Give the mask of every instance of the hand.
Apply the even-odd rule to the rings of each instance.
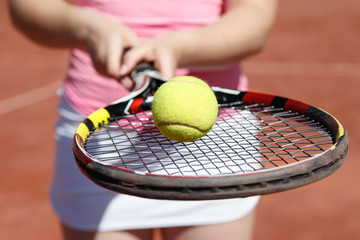
[[[175,32],[164,35],[161,35],[147,40],[137,45],[128,51],[124,56],[123,61],[123,65],[122,74],[124,75],[129,74],[131,70],[135,67],[138,62],[144,61],[153,62],[156,69],[160,70],[161,76],[165,79],[169,79],[173,77],[178,66],[179,54],[179,50],[177,46],[175,37],[176,33]]]
[[[99,14],[95,12],[91,12],[86,25],[85,30],[82,35],[81,38],[91,57],[95,68],[98,72],[106,76],[117,79],[127,88],[131,89],[133,84],[131,80],[127,78],[123,78],[121,73],[122,65],[121,61],[124,49],[133,47],[140,42],[138,38],[134,32],[124,25],[114,21],[105,16]]]

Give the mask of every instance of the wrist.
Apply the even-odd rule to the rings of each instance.
[[[86,47],[89,37],[92,31],[91,28],[90,20],[93,16],[92,15],[94,14],[91,10],[74,6],[73,6],[69,8],[68,20],[69,24],[68,30],[69,28],[69,35],[71,35],[74,41],[74,47],[81,48],[82,48]]]
[[[216,62],[219,55],[218,44],[218,40],[212,36],[211,32],[204,28],[195,28],[197,29],[182,30],[171,33],[172,40],[170,44],[173,48],[176,56],[179,68],[203,69],[210,67],[214,67],[214,62]]]
[[[174,57],[176,58],[178,65],[178,67],[183,68],[188,67],[192,64],[193,64],[194,59],[196,62],[196,57],[197,51],[195,50],[199,47],[198,40],[198,36],[195,34],[190,30],[185,30],[181,31],[177,31],[170,34],[172,39],[170,42],[172,48],[174,53]]]

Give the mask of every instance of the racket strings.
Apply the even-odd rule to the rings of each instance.
[[[152,157],[161,154],[167,153],[166,148],[166,139],[164,138],[159,139],[160,134],[155,126],[151,122],[151,117],[144,114],[140,114],[132,117],[128,119],[121,119],[116,122],[118,128],[124,128],[124,126],[130,126],[126,128],[130,131],[135,131],[138,138],[136,142],[134,136],[131,134],[125,134],[126,138],[126,142],[130,145],[124,144],[122,150],[123,154],[122,159],[127,159],[119,167],[123,167],[123,164],[129,169],[137,171],[156,172],[158,168],[166,172],[166,174],[171,174],[168,170],[167,163],[163,161],[158,161],[158,158]],[[123,136],[115,135],[112,137],[121,139]]]
[[[186,146],[179,145],[174,149],[178,152],[170,154],[169,147],[173,147],[174,143],[162,136],[152,122],[151,115],[147,112],[127,118],[123,118],[116,121],[116,125],[111,125],[103,130],[110,136],[111,142],[107,137],[103,137],[104,133],[99,132],[95,132],[93,137],[101,139],[107,139],[107,141],[102,142],[94,139],[95,144],[91,147],[86,148],[89,151],[94,151],[92,155],[101,159],[103,163],[142,172],[166,172],[162,174],[174,175],[186,172],[198,172],[194,165],[195,159],[189,150],[186,150]],[[109,149],[97,151],[105,147],[111,147],[112,143],[117,144],[117,149],[109,150]],[[116,150],[122,160],[117,162]],[[194,158],[189,160],[189,156]],[[150,120],[150,124],[146,123]],[[206,170],[208,168],[202,167]],[[189,168],[187,171],[186,166]]]
[[[223,143],[227,146],[225,148],[218,144],[218,148],[228,157],[229,161],[226,164],[227,166],[240,169],[233,173],[242,172],[247,172],[257,170],[262,163],[257,158],[259,151],[257,148],[258,139],[256,135],[260,130],[258,126],[257,120],[253,114],[248,111],[244,111],[245,108],[240,107],[233,111],[230,111],[225,108],[220,110],[219,115],[219,121],[223,121],[223,124],[219,122],[218,126],[225,135],[217,134],[217,138],[224,139],[229,138]],[[241,161],[234,156],[236,155],[241,157]]]
[[[262,115],[257,115],[264,120],[265,120],[266,124],[262,129],[264,133],[264,137],[258,139],[264,144],[264,151],[269,150],[268,154],[264,154],[267,162],[274,166],[279,166],[293,162],[297,162],[313,156],[319,153],[324,152],[326,148],[332,145],[332,141],[328,133],[324,131],[318,123],[306,117],[290,111],[283,111],[276,113],[278,111],[283,109],[271,109],[275,114],[268,115],[263,118]]]
[[[86,142],[85,148],[97,161],[103,164],[139,172],[163,175],[188,176],[204,175],[206,176],[247,173],[267,168],[277,167],[305,160],[323,152],[332,146],[332,139],[328,132],[321,127],[318,123],[306,117],[290,111],[284,111],[278,108],[264,107],[260,104],[253,105],[219,109],[219,116],[213,128],[206,136],[191,143],[185,143],[172,141],[163,136],[153,123],[151,111],[146,111],[138,114],[117,119],[107,126],[93,132]]]

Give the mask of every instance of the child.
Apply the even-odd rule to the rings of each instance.
[[[51,201],[62,223],[65,239],[151,239],[153,228],[161,228],[164,239],[219,239],[223,237],[227,239],[251,239],[255,208],[260,197],[205,201],[167,201],[146,199],[119,194],[100,188],[84,177],[77,168],[72,155],[72,138],[75,128],[82,119],[93,111],[129,93],[133,84],[126,76],[138,62],[143,60],[153,62],[164,78],[168,79],[175,75],[193,75],[207,81],[210,85],[243,90],[247,90],[247,80],[238,64],[240,60],[259,51],[264,45],[275,16],[277,1],[273,0],[137,0],[48,0],[8,0],[11,14],[14,25],[29,38],[45,46],[70,48],[72,50],[58,110],[59,120],[56,126],[57,148],[54,177],[51,190]],[[131,48],[127,53],[123,54],[124,48]]]

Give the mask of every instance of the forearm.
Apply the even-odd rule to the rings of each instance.
[[[235,63],[244,58],[262,49],[267,40],[267,36],[275,17],[276,7],[276,0],[262,0],[258,1],[250,0],[235,0],[230,10],[216,23],[192,30],[174,33],[177,40],[173,43],[178,45],[179,52],[178,61],[180,67],[190,67],[194,68],[213,67],[227,65]]]
[[[17,28],[28,37],[34,41],[40,44],[53,47],[82,47],[81,36],[86,20],[86,15],[88,14],[85,9],[81,9],[65,2],[61,0],[49,0],[45,1],[39,0],[8,0],[9,7],[12,21]]]

